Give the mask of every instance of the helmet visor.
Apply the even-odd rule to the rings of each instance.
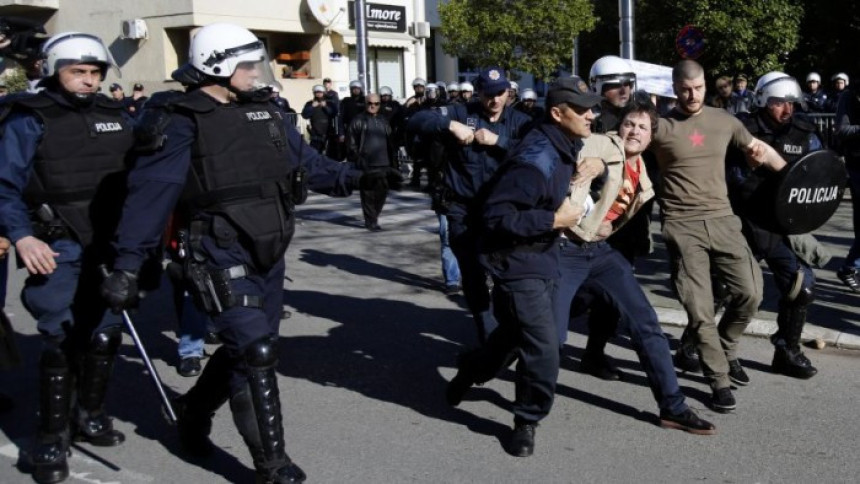
[[[276,81],[269,58],[261,42],[254,43],[230,49],[225,52],[232,57],[231,61],[234,65],[230,83],[239,91],[256,91],[281,85]]]
[[[603,86],[626,86],[631,87],[635,86],[636,77],[635,74],[618,74],[601,79]]]

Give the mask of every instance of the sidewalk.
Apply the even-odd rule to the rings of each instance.
[[[842,349],[860,350],[860,336],[842,331],[827,329],[808,324],[803,333],[803,340],[819,340],[828,346],[832,346]],[[775,319],[754,318],[745,331],[745,335],[757,337],[768,338],[777,331],[777,325]],[[677,327],[685,327],[687,323],[687,317],[685,312],[679,309],[655,307],[659,320],[662,325]]]
[[[850,200],[846,197],[832,218],[813,235],[832,253],[832,260],[823,268],[815,268],[816,283],[815,288],[815,300],[809,308],[809,313],[803,335],[804,341],[819,340],[828,346],[844,349],[860,350],[860,294],[853,293],[836,278],[835,271],[844,263],[844,258],[853,240],[853,226]],[[653,221],[651,230],[654,241],[654,251],[649,257],[637,260],[636,275],[657,313],[661,323],[670,326],[686,327],[687,319],[686,314],[675,296],[671,286],[667,255],[662,240],[659,223]],[[779,295],[774,286],[772,274],[763,263],[762,268],[764,279],[764,299],[759,311],[747,329],[745,334],[758,337],[768,337],[776,331],[776,314]]]

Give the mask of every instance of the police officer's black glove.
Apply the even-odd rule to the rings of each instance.
[[[132,308],[137,306],[140,298],[138,290],[137,275],[131,272],[118,270],[109,274],[104,280],[100,288],[100,293],[114,313],[118,313],[124,310]]]

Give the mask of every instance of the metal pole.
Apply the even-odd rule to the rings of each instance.
[[[357,53],[357,61],[358,79],[362,84],[364,93],[367,94],[369,85],[367,62],[367,49],[366,12],[366,5],[365,0],[356,0],[354,4],[355,12],[356,45]]]
[[[580,57],[580,51],[579,40],[578,36],[574,38],[572,57],[571,74],[579,77]]]
[[[131,319],[127,311],[123,309],[122,316],[128,330],[152,379],[154,385],[162,400],[168,421],[172,425],[176,425],[177,419],[170,401],[166,394],[157,371],[153,365],[146,351]]]
[[[634,51],[635,40],[634,39],[634,23],[635,25],[633,0],[619,0],[619,21],[620,43],[620,57],[627,59],[634,59],[635,56]]]
[[[170,401],[165,392],[159,376],[149,357],[141,340],[127,311],[123,309],[122,314],[123,320],[143,361],[162,400],[168,421],[172,425],[176,424],[177,418],[173,409]],[[101,265],[100,270],[103,277],[107,278],[110,274],[106,266]]]
[[[425,38],[418,38],[418,42],[415,48],[415,68],[413,77],[427,78],[427,47]],[[416,23],[426,21],[425,4],[424,0],[414,0],[413,8]],[[411,80],[405,75],[406,86],[410,86]],[[406,93],[406,98],[410,95]]]

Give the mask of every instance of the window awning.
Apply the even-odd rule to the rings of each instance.
[[[417,40],[407,33],[376,31],[368,31],[368,46],[373,47],[382,47],[411,48]],[[343,37],[343,43],[350,45],[356,45],[357,39],[355,31],[343,30],[345,31],[335,30],[335,32]]]

